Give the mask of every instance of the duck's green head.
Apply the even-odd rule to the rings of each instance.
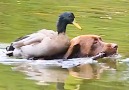
[[[66,12],[62,13],[59,17],[58,23],[57,24],[57,28],[59,33],[64,32],[65,32],[67,24],[72,24],[76,26],[77,28],[82,29],[79,25],[79,24],[76,23],[74,14],[71,12]]]

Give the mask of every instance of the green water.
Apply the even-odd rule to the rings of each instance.
[[[80,31],[73,26],[74,25],[69,25],[67,28],[67,33],[70,38],[72,38],[79,35],[86,34],[96,34],[102,36],[105,42],[110,42],[117,43],[119,47],[118,51],[122,56],[122,58],[127,58],[129,55],[129,45],[128,47],[129,39],[129,0],[0,0],[0,42],[6,43],[10,43],[12,41],[16,38],[20,36],[32,33],[43,28],[49,29],[56,30],[56,21],[58,18],[59,14],[66,11],[70,11],[74,13],[78,22],[83,29],[83,31]],[[118,63],[116,72],[110,71],[104,71],[102,75],[101,79],[97,80],[92,79],[88,80],[78,79],[71,76],[69,76],[68,80],[65,85],[65,89],[68,90],[75,90],[75,88],[79,87],[80,89],[78,90],[128,90],[129,86],[128,77],[128,68],[129,70],[128,65],[119,64]],[[56,83],[51,83],[50,85],[46,86],[41,86],[35,85],[34,81],[28,80],[24,80],[25,76],[18,72],[11,72],[11,70],[10,66],[6,66],[0,65],[0,90],[56,90]],[[123,79],[121,80],[122,77],[126,77],[126,80]]]

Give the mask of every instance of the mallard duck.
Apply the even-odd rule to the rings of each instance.
[[[25,38],[19,39],[11,44],[12,48],[13,46],[13,51],[10,52],[8,49],[7,55],[10,56],[10,54],[15,57],[20,58],[27,58],[27,59],[29,58],[45,56],[50,56],[58,54],[62,52],[63,52],[68,49],[70,42],[70,41],[67,35],[66,34],[66,28],[68,24],[72,24],[76,26],[77,28],[82,29],[75,21],[75,17],[73,13],[69,12],[64,12],[66,13],[61,14],[59,17],[57,24],[57,32],[56,32],[52,30],[48,30],[44,29],[32,34],[25,36]]]

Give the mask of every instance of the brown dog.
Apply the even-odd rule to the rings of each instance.
[[[77,37],[76,37],[71,40],[70,45],[68,50],[64,56],[65,59],[70,58],[74,58],[79,57],[77,58],[84,57],[91,57],[96,55],[102,52],[105,53],[106,56],[109,56],[117,53],[117,51],[118,45],[114,43],[107,43],[103,41],[102,40],[100,36],[96,35],[82,35]]]

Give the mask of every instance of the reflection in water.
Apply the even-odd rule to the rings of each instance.
[[[26,60],[22,62],[17,62],[18,59],[13,60],[13,59],[8,58],[3,55],[3,51],[1,52],[0,53],[0,63],[9,64],[13,65],[14,67],[11,69],[15,71],[20,71],[24,73],[28,76],[26,79],[31,79],[36,81],[36,84],[46,86],[44,85],[49,85],[56,84],[55,89],[56,87],[56,90],[96,90],[96,88],[99,88],[99,90],[121,90],[128,90],[129,86],[129,59],[126,59],[122,61],[118,62],[118,59],[104,58],[106,59],[99,59],[97,63],[83,64],[82,65],[67,69],[63,69],[59,67],[50,66],[52,67],[41,66],[43,65],[39,63],[37,63],[34,61],[27,61],[26,63]],[[9,60],[12,60],[10,63]],[[6,61],[3,60],[5,59]]]
[[[37,81],[37,84],[43,85],[46,84],[44,85],[51,83],[59,82],[63,83],[67,77],[68,75],[68,73],[66,69],[63,69],[55,67],[52,67],[48,68],[50,67],[39,66],[32,64],[24,63],[22,64],[17,66],[12,69],[14,70],[23,72],[30,77],[26,78],[28,79],[32,79]]]
[[[75,77],[79,78],[88,79],[99,79],[100,78],[100,74],[105,70],[110,69],[116,69],[116,61],[114,60],[115,61],[105,60],[105,62],[99,61],[99,63],[87,64],[82,65],[72,68],[69,69],[70,74]]]
[[[67,69],[62,69],[59,67],[48,67],[36,65],[37,64],[28,63],[16,64],[18,65],[14,67],[13,70],[15,70],[23,72],[28,76],[30,76],[26,79],[29,79],[36,80],[38,85],[48,85],[52,83],[56,83],[56,86],[57,90],[64,90],[66,89],[68,85],[66,81],[68,80],[68,78],[70,75],[77,78],[81,78],[82,80],[85,79],[100,79],[101,77],[101,73],[103,73],[103,71],[108,69],[112,69],[114,68],[115,70],[114,66],[116,66],[116,62],[115,60],[111,62],[110,60],[104,60],[107,62],[101,62],[101,59],[100,61],[98,61],[102,63],[99,63],[86,64],[82,65]],[[74,89],[69,89],[72,90],[79,90],[80,86],[80,84],[75,84],[74,87]]]
[[[98,65],[92,64],[84,64],[86,65],[82,65],[72,68],[70,68],[69,71],[71,75],[78,78],[89,79],[97,79],[101,76],[99,76],[100,72],[100,67]]]
[[[38,85],[48,85],[52,83],[56,83],[56,86],[57,90],[64,90],[64,83],[67,78],[68,74],[68,71],[65,69],[63,69],[55,67],[52,67],[48,68],[50,67],[45,68],[47,67],[42,67],[41,65],[41,67],[36,65],[26,64],[28,63],[24,64],[26,63],[19,65],[13,68],[13,70],[15,70],[23,72],[28,76],[30,76],[26,79],[29,79],[36,80]]]

